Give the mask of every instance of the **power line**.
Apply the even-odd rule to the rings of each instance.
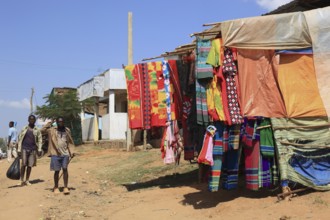
[[[11,63],[16,64],[27,65],[39,67],[42,67],[50,69],[73,69],[82,70],[95,71],[99,68],[83,68],[79,67],[65,66],[56,65],[44,64],[39,64],[33,63],[22,61],[14,60],[10,60],[0,59],[0,62]]]

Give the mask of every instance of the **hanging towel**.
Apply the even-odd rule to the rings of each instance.
[[[197,160],[199,162],[197,163],[202,163],[207,165],[211,165],[212,166],[214,164],[213,159],[213,137],[215,134],[216,129],[214,126],[210,125],[211,126],[208,126],[205,134],[202,148]]]
[[[125,72],[127,87],[127,91],[128,107],[129,127],[132,129],[143,129],[144,127],[143,106],[143,93],[143,82],[142,75],[139,70],[138,65],[129,65],[125,67]]]

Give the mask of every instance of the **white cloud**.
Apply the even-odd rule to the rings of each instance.
[[[20,109],[30,109],[30,103],[28,99],[26,98],[22,99],[24,100],[16,101],[12,101],[0,100],[0,106],[3,107],[13,108]]]
[[[288,3],[292,1],[293,0],[256,0],[256,3],[263,8],[269,10],[273,10],[278,8],[278,7]]]

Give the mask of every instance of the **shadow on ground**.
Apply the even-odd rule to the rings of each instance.
[[[198,176],[198,169],[189,172],[181,174],[177,173],[175,174],[158,177],[157,179],[153,179],[145,182],[136,183],[128,184],[121,184],[129,191],[144,189],[155,187],[164,188],[169,188],[174,187],[185,186],[190,185],[197,182]]]
[[[152,188],[152,187],[167,188],[186,186],[192,187],[198,190],[197,192],[194,192],[183,195],[184,199],[180,202],[184,205],[190,205],[194,207],[194,209],[203,209],[216,207],[220,203],[226,202],[242,197],[254,199],[260,199],[269,197],[273,197],[275,203],[277,200],[277,194],[282,193],[281,187],[275,187],[271,189],[262,188],[257,191],[253,191],[245,188],[245,181],[243,176],[239,177],[240,181],[237,189],[228,190],[220,189],[216,192],[208,192],[208,183],[198,183],[198,169],[196,170],[182,174],[176,174],[164,176],[151,180],[145,182],[130,184],[123,184],[128,191],[138,190]],[[305,195],[315,191],[310,189],[303,192],[298,193],[299,196]],[[292,186],[292,190],[301,188],[301,186]]]
[[[24,186],[20,185],[20,180],[13,180],[14,183],[12,184],[16,184],[8,187],[9,188],[11,188],[22,187]],[[45,181],[40,179],[35,179],[33,180],[28,181],[33,185],[34,184],[40,183]]]

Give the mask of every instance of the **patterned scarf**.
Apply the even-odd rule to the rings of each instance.
[[[165,59],[163,62],[162,60],[163,73],[165,89],[166,97],[166,108],[167,120],[169,123],[172,119],[171,114],[171,96],[170,79],[170,74],[169,70],[168,63]]]
[[[227,48],[225,48],[224,55],[222,70],[225,80],[228,99],[227,98],[228,102],[229,117],[227,121],[229,125],[234,124],[241,124],[243,121],[243,116],[242,118],[239,102],[238,95],[236,78],[237,72],[237,68],[235,63],[233,54],[231,49]]]

